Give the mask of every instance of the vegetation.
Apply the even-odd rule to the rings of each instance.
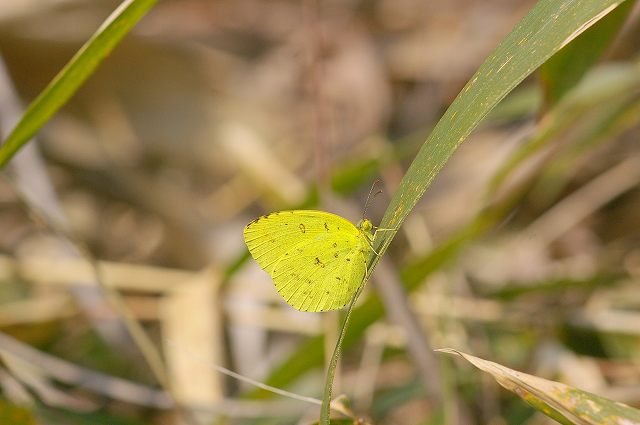
[[[635,0],[551,0],[507,2],[436,2],[428,8],[416,1],[337,2],[155,1],[127,0],[105,17],[109,2],[1,10],[0,51],[6,66],[0,67],[0,164],[3,168],[0,275],[0,422],[21,424],[266,423],[377,424],[473,424],[488,423],[639,424],[640,263],[638,207],[640,200],[640,68],[637,39],[640,28]],[[271,211],[307,208],[327,210],[356,221],[371,183],[379,177],[386,188],[367,213],[375,225],[399,231],[378,233],[366,276],[372,279],[342,314],[295,312],[280,299],[269,279],[250,259],[242,242],[242,227],[256,217]],[[498,391],[491,377],[509,391]],[[23,112],[20,99],[32,100]]]

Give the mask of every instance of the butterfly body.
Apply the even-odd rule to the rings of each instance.
[[[245,241],[252,256],[272,278],[276,289],[288,304],[301,311],[323,311],[339,309],[346,305],[364,282],[373,239],[371,222],[365,218],[356,225],[337,215],[322,211],[306,210],[293,210],[272,213],[254,220],[245,227],[244,234]]]

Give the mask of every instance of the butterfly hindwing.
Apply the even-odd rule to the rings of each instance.
[[[306,210],[294,210],[277,212],[258,218],[245,227],[244,238],[252,256],[273,279],[277,290],[290,305],[302,311],[322,311],[342,308],[352,297],[362,283],[366,273],[366,262],[370,248],[365,235],[349,221],[341,217],[327,212]]]
[[[343,307],[348,303],[363,281],[366,273],[366,258],[363,251],[367,247],[361,245],[360,239],[341,231],[338,235],[324,236],[310,242],[302,242],[291,249],[275,264],[271,274],[277,290],[288,303],[297,309],[303,311],[322,311],[338,309]]]

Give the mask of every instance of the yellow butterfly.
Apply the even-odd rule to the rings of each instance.
[[[369,219],[361,219],[356,226],[340,216],[326,212],[310,210],[292,210],[272,213],[258,218],[247,225],[244,230],[245,242],[252,256],[272,278],[277,290],[287,303],[299,310],[315,312],[339,309],[347,305],[363,283],[367,272],[367,263],[370,253],[374,252],[372,244],[374,238],[373,225]]]

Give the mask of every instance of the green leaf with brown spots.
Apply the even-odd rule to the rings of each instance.
[[[546,62],[540,69],[540,75],[545,94],[545,100],[548,106],[556,104],[567,93],[578,84],[587,72],[600,58],[605,52],[625,22],[636,0],[628,0],[583,33]]]
[[[607,399],[591,393],[574,388],[558,382],[548,380],[513,370],[499,364],[489,361],[452,349],[447,348],[436,351],[460,356],[478,368],[492,375],[500,385],[519,396],[526,402],[538,410],[562,424],[569,425],[640,425],[640,411],[624,404]]]
[[[402,224],[457,148],[496,105],[524,79],[558,51],[621,4],[625,0],[540,0],[485,61],[456,98],[432,131],[401,181],[379,226],[386,229],[398,229]],[[347,312],[339,338],[328,368],[320,419],[321,425],[329,425],[329,404],[335,367],[342,348],[342,343],[352,311],[350,306]],[[381,256],[386,251],[396,232],[380,232],[381,237],[374,239],[374,251],[369,258],[368,277],[375,268]]]
[[[399,228],[453,153],[491,110],[523,80],[558,51],[625,1],[623,0],[540,0],[486,60],[458,95],[422,146],[403,178],[380,224],[384,228]],[[392,232],[386,232],[374,243],[376,252],[384,253],[394,236]],[[377,256],[371,259],[372,268],[377,264]]]
[[[427,140],[402,181],[385,216],[382,227],[387,227],[392,223],[401,224],[456,148],[503,97],[554,53],[624,1],[600,1],[592,0],[560,1],[542,0],[521,22],[482,66],[451,106]],[[409,291],[417,288],[426,275],[439,268],[458,252],[465,241],[484,230],[495,221],[492,217],[497,214],[488,212],[437,249],[429,258],[410,270],[405,277],[405,285]],[[284,387],[312,368],[321,366],[323,361],[323,338],[319,336],[310,339],[297,350],[271,374],[267,381],[270,385]],[[340,348],[352,346],[369,326],[385,314],[380,299],[374,296],[368,298],[361,306],[353,310],[350,330],[341,334]],[[377,247],[387,247],[393,236],[388,234],[376,241]],[[251,394],[255,397],[267,397],[262,389]],[[332,375],[330,371],[326,389],[330,389]],[[503,72],[500,76],[493,75],[493,70]],[[463,111],[463,120],[458,116]]]

